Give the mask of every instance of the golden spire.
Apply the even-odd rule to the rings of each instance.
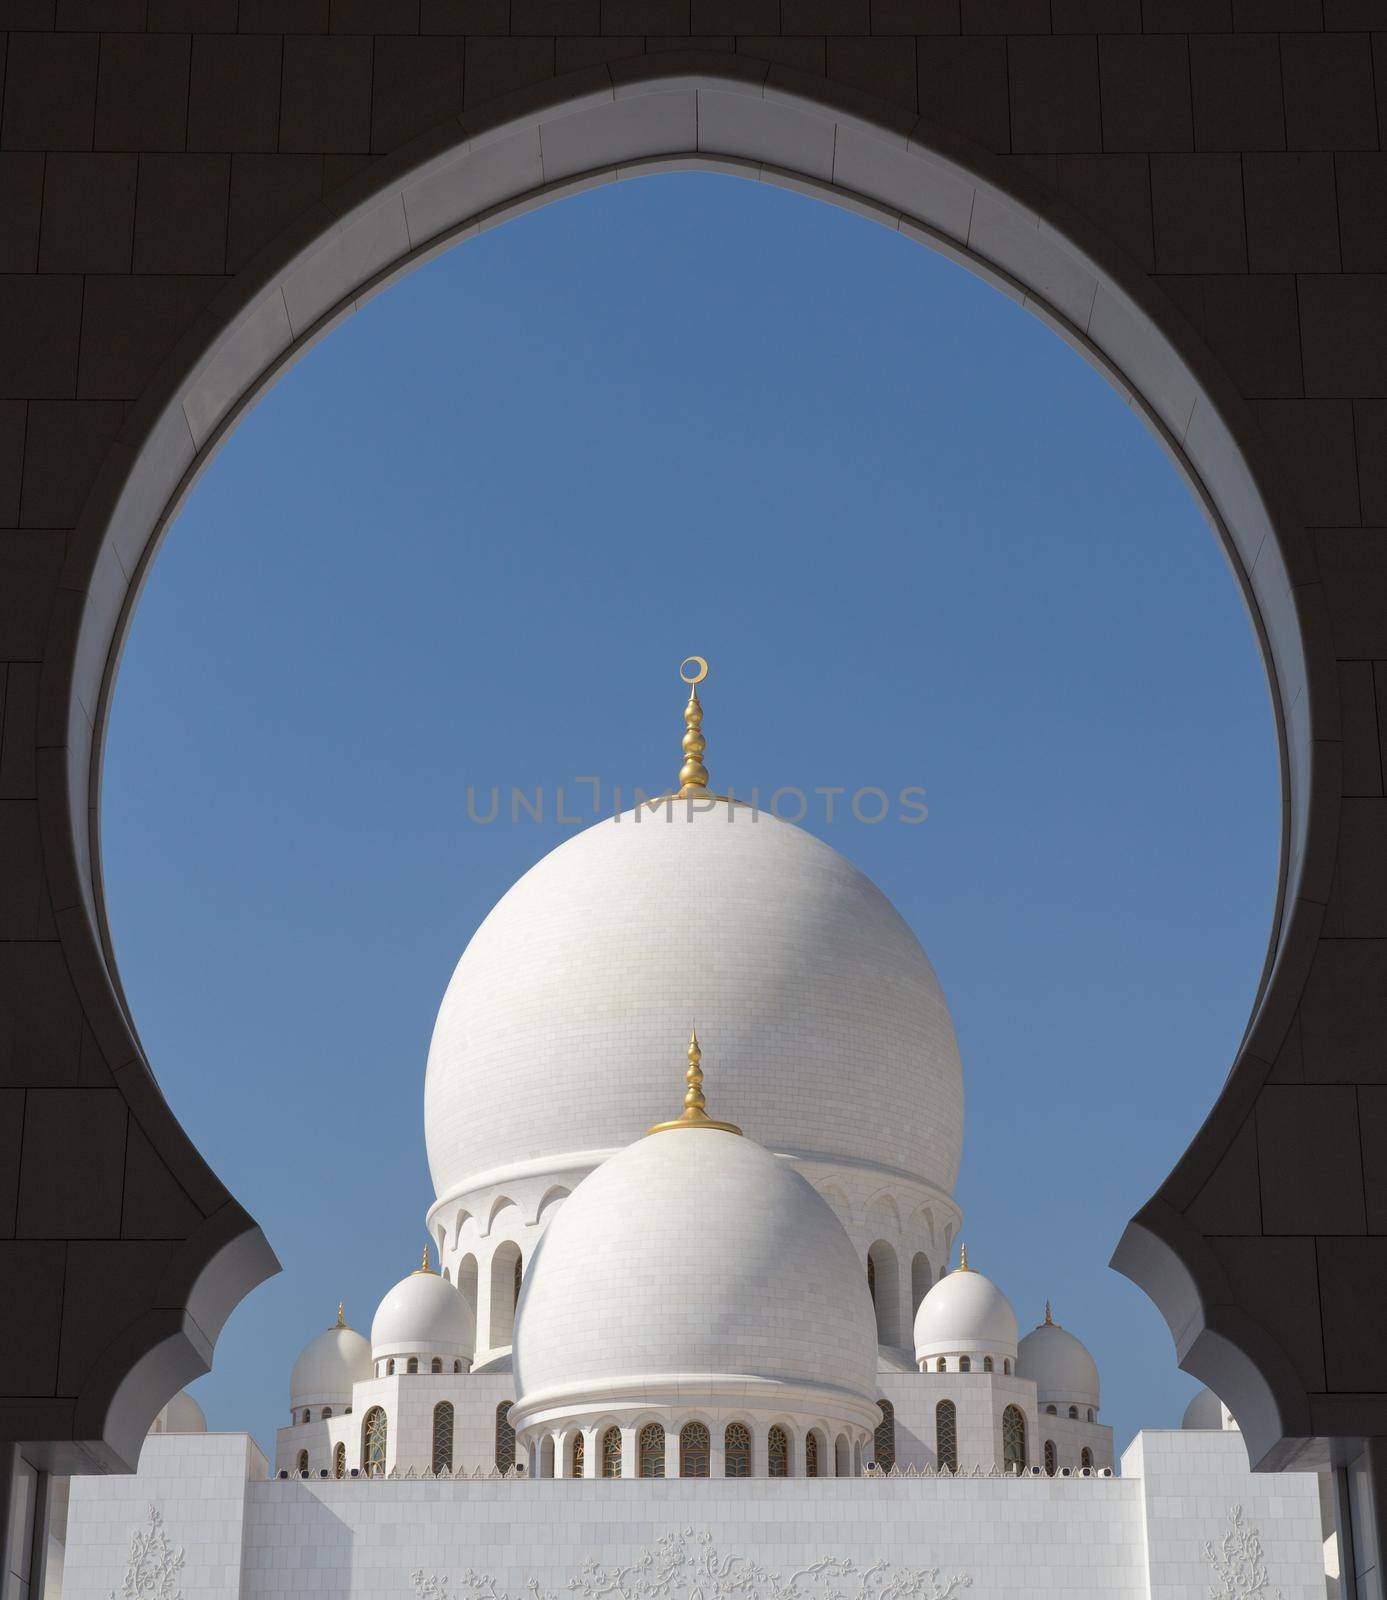
[[[966,1243],[961,1245],[961,1257],[959,1271],[967,1272],[971,1270],[968,1263],[967,1250]]]
[[[687,1049],[688,1067],[685,1075],[688,1086],[684,1097],[684,1109],[680,1118],[655,1124],[647,1131],[651,1134],[678,1129],[713,1129],[740,1135],[741,1129],[732,1124],[711,1119],[706,1114],[706,1101],[702,1088],[701,1049],[694,1030]]]
[[[690,686],[690,697],[684,709],[686,727],[682,742],[684,761],[679,773],[678,798],[708,797],[709,774],[702,760],[707,743],[701,730],[703,711],[696,687],[708,675],[708,664],[705,658],[690,656],[679,665],[680,679]],[[687,671],[691,667],[695,669],[692,675]]]
[[[1048,1296],[1045,1302],[1045,1313],[1043,1326],[1049,1327],[1058,1326],[1052,1319],[1051,1303]]]
[[[337,1319],[335,1325],[337,1329],[344,1329],[346,1325],[344,1317],[344,1303],[339,1301],[337,1312]]]
[[[423,1252],[422,1262],[419,1268],[415,1269],[416,1274],[431,1274],[430,1257],[429,1245],[426,1243]]]

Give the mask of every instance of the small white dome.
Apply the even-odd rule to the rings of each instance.
[[[1098,1408],[1100,1398],[1099,1371],[1090,1352],[1071,1332],[1056,1324],[1048,1321],[1037,1326],[1020,1341],[1018,1371],[1036,1384],[1038,1403]]]
[[[159,1412],[148,1430],[151,1434],[174,1433],[207,1433],[206,1418],[198,1402],[184,1390],[179,1390]]]
[[[295,1362],[290,1379],[290,1409],[323,1405],[351,1404],[353,1383],[371,1378],[372,1372],[370,1348],[362,1334],[341,1323],[316,1335],[305,1347]]]
[[[473,1309],[463,1294],[451,1283],[426,1268],[420,1268],[395,1285],[383,1299],[372,1322],[370,1352],[373,1360],[400,1357],[442,1358],[449,1362],[459,1358],[470,1359],[474,1349],[475,1322]]]
[[[723,1131],[700,1129],[657,1133],[625,1148],[582,1181],[557,1213],[536,1248],[522,1284],[513,1349],[518,1399],[511,1415],[519,1427],[592,1416],[624,1406],[667,1411],[733,1405],[746,1412],[810,1413],[866,1430],[876,1425],[877,1338],[864,1271],[851,1242],[830,1206],[794,1169],[750,1139]]]
[[[987,1276],[964,1266],[948,1274],[925,1295],[915,1316],[914,1339],[917,1363],[960,1354],[1015,1358],[1017,1351],[1018,1329],[1013,1307],[1001,1291]]]
[[[1209,1387],[1203,1387],[1193,1397],[1186,1408],[1182,1418],[1181,1428],[1185,1430],[1198,1430],[1221,1431],[1225,1429],[1225,1411],[1219,1398]]]

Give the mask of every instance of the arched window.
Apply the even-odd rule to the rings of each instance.
[[[570,1459],[570,1477],[577,1479],[583,1477],[585,1468],[585,1441],[583,1433],[579,1431],[574,1435],[571,1446]]]
[[[983,1373],[994,1373],[994,1359],[990,1356],[983,1357]]]
[[[849,1446],[846,1434],[839,1434],[835,1442],[834,1451],[834,1459],[835,1475],[839,1477],[849,1477]]]
[[[511,1471],[515,1465],[515,1449],[516,1445],[514,1428],[509,1419],[509,1411],[513,1402],[504,1400],[497,1405],[495,1416],[495,1465],[502,1474]]]
[[[971,1358],[965,1355],[959,1358],[958,1372],[962,1373],[971,1373]]]
[[[889,1400],[879,1399],[878,1403],[882,1413],[882,1419],[874,1432],[874,1453],[877,1466],[882,1472],[889,1472],[894,1465],[896,1457],[894,1408]]]
[[[453,1375],[460,1375],[462,1371],[462,1364],[461,1359],[455,1359],[453,1363]]]
[[[431,1374],[441,1374],[443,1371],[443,1366],[442,1359],[438,1357],[433,1357],[431,1364]]]
[[[1078,1420],[1078,1408],[1074,1405],[1070,1405],[1068,1409],[1068,1417],[1073,1420]]]
[[[445,1282],[451,1282],[450,1269],[445,1267],[442,1275]]]
[[[333,1478],[340,1480],[344,1478],[346,1473],[346,1444],[340,1441],[335,1447],[333,1457]]]
[[[641,1428],[638,1437],[638,1475],[642,1478],[662,1478],[665,1474],[665,1436],[663,1427],[657,1423],[650,1423]]]
[[[552,1479],[555,1475],[555,1442],[552,1434],[546,1434],[541,1441],[538,1472],[541,1478]]]
[[[453,1468],[454,1428],[454,1407],[450,1402],[444,1401],[435,1405],[433,1409],[432,1448],[431,1464],[434,1472],[451,1472]]]
[[[417,1374],[419,1369],[417,1357],[408,1358],[406,1371],[408,1375],[412,1375]]]
[[[1045,1408],[1045,1412],[1047,1415],[1056,1416],[1058,1415],[1058,1408],[1053,1404],[1047,1404]]]
[[[900,1345],[910,1342],[902,1336],[899,1303],[900,1275],[896,1253],[892,1246],[884,1240],[878,1240],[870,1246],[868,1254],[868,1280],[875,1310],[878,1343],[890,1345]]]
[[[514,1313],[521,1270],[520,1248],[513,1240],[504,1240],[496,1246],[490,1265],[489,1339],[491,1349],[498,1349],[513,1342]],[[479,1329],[478,1344],[482,1343]]]
[[[1093,1456],[1090,1447],[1084,1447],[1081,1451],[1080,1464],[1081,1468],[1086,1468],[1091,1469],[1093,1465]]]
[[[918,1253],[913,1257],[911,1274],[912,1282],[912,1315],[918,1311],[920,1304],[932,1285],[932,1273],[928,1258],[922,1253]]]
[[[1087,1407],[1087,1421],[1092,1424],[1095,1420],[1095,1412],[1093,1407]]]
[[[386,1366],[386,1375],[394,1375],[396,1368],[395,1360],[392,1358],[387,1361]]]
[[[936,1372],[942,1372],[946,1371],[946,1358],[940,1355],[936,1362]]]
[[[1010,1359],[1004,1359],[1004,1375],[1011,1375],[1012,1367]]]
[[[301,1473],[307,1473],[309,1466],[309,1456],[307,1450],[302,1450],[298,1453],[297,1462],[297,1470]]]
[[[749,1429],[739,1422],[727,1425],[724,1438],[725,1458],[724,1476],[730,1478],[750,1477],[752,1468],[752,1443]]]
[[[520,1294],[523,1272],[523,1259],[518,1253],[514,1261],[513,1276],[512,1309],[518,1304]]]
[[[1009,1405],[1005,1408],[1002,1421],[1004,1466],[1009,1471],[1018,1472],[1026,1467],[1026,1428],[1024,1415],[1018,1406]]]
[[[951,1400],[941,1400],[936,1407],[936,1455],[938,1468],[947,1468],[950,1472],[957,1471],[957,1428],[956,1407]]]
[[[819,1476],[820,1460],[819,1434],[811,1429],[806,1438],[806,1477],[815,1478]]]
[[[368,1477],[384,1477],[386,1469],[387,1449],[387,1419],[385,1411],[379,1407],[373,1407],[366,1415],[363,1422],[363,1437],[362,1462]]]
[[[305,1425],[311,1422],[311,1409],[305,1407],[303,1414],[302,1420]]]
[[[333,1413],[332,1407],[328,1406],[323,1408],[321,1412],[321,1419],[326,1420],[332,1417]]]
[[[680,1476],[691,1478],[703,1478],[710,1476],[710,1437],[708,1428],[701,1423],[692,1422],[685,1425],[680,1431]]]
[[[788,1439],[784,1429],[777,1425],[770,1428],[767,1441],[767,1469],[769,1477],[789,1477],[789,1454]]]
[[[1057,1458],[1055,1445],[1053,1440],[1046,1439],[1043,1447],[1044,1467],[1046,1474],[1053,1477],[1057,1469]]]
[[[622,1477],[622,1440],[620,1427],[612,1426],[605,1430],[602,1439],[602,1477],[609,1479],[616,1479]]]

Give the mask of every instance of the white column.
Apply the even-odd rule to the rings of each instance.
[[[631,1426],[621,1426],[622,1442],[622,1477],[632,1479],[638,1476],[638,1428]]]

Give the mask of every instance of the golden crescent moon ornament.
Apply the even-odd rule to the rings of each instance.
[[[679,675],[682,681],[691,686],[701,683],[707,676],[709,669],[707,659],[697,656],[691,656],[684,659],[679,668]],[[692,663],[698,669],[692,677],[686,670]]]

